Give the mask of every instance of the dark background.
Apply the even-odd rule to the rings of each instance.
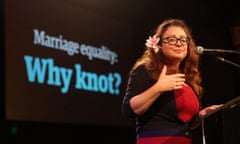
[[[122,20],[89,10],[83,6],[75,3],[63,0],[39,1],[25,0],[25,3],[13,0],[5,1],[5,28],[5,67],[6,76],[5,74],[6,89],[5,94],[6,120],[15,120],[49,122],[86,124],[107,125],[115,125],[119,126],[126,125],[126,122],[122,116],[121,107],[121,103],[127,81],[127,76],[132,60],[135,53],[132,48],[132,29],[131,25]],[[76,53],[70,54],[66,52],[72,47],[62,48],[42,44],[48,39],[40,38],[40,35],[54,37],[60,41],[74,42],[77,46]],[[65,80],[65,84],[69,83],[64,88],[63,77],[55,71],[60,69],[71,71],[70,79]],[[102,59],[94,57],[93,49],[101,52]],[[51,60],[52,65],[42,63],[42,60]],[[26,56],[32,58],[32,62],[26,62]],[[92,55],[92,60],[85,54]],[[74,65],[78,65],[80,68],[76,69]],[[41,78],[39,70],[43,73]],[[37,72],[32,69],[38,68]],[[113,55],[116,54],[116,59]],[[30,79],[32,74],[33,79]],[[62,42],[64,46],[67,45]]]
[[[201,0],[194,1],[188,0],[179,1],[175,0],[144,0],[140,1],[134,0],[129,1],[125,0],[114,0],[116,1],[104,0],[89,1],[87,0],[70,0],[74,3],[96,12],[119,19],[128,23],[132,26],[133,38],[133,49],[136,51],[134,59],[128,59],[133,63],[136,58],[142,54],[145,40],[151,32],[164,18],[171,17],[184,18],[193,30],[193,34],[197,44],[212,49],[224,49],[235,50],[239,49],[240,41],[239,31],[240,23],[240,14],[238,11],[239,8],[236,2],[211,0],[213,1]],[[46,143],[48,142],[57,143],[61,142],[66,143],[100,143],[131,144],[135,143],[135,131],[134,126],[116,126],[94,125],[69,124],[57,123],[47,123],[23,121],[11,121],[5,120],[5,108],[4,103],[5,97],[5,90],[4,86],[5,76],[3,67],[2,71],[1,104],[1,143],[7,144],[10,143]],[[239,95],[240,86],[239,81],[240,77],[239,70],[240,69],[225,63],[219,63],[214,55],[203,55],[201,58],[201,67],[203,78],[203,85],[205,90],[205,94],[203,100],[204,105],[224,103]],[[208,144],[238,144],[240,141],[240,116],[239,114],[240,110],[239,105],[233,108],[220,111],[206,119],[205,124],[205,133]],[[1,64],[4,66],[4,24],[3,19],[4,15],[3,8],[3,3],[1,0],[1,16],[2,20],[1,25]],[[194,144],[201,144],[201,127],[194,132]],[[239,56],[233,55],[221,55],[224,57],[235,62],[239,62]]]

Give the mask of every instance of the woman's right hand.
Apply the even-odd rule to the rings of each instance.
[[[185,74],[181,73],[174,74],[168,75],[167,74],[167,67],[168,66],[164,65],[161,73],[156,83],[157,86],[161,92],[173,90],[180,89],[185,85]]]

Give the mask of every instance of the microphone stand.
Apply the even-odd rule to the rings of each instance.
[[[239,104],[240,104],[240,96],[237,97],[227,102],[220,108],[216,110],[211,113],[210,113],[203,118],[203,119],[209,116],[210,115],[211,115],[216,112],[220,110],[228,108],[232,108]],[[218,56],[216,57],[217,61],[224,62],[225,62],[238,68],[240,68],[240,65],[224,58],[222,57],[218,57]]]
[[[240,51],[230,50],[222,50],[218,49],[215,51],[220,52],[233,54],[240,54]]]
[[[205,144],[206,144],[205,132],[204,127],[204,120],[208,117],[221,110],[223,110],[233,108],[240,104],[240,96],[237,97],[232,99],[223,104],[224,105],[220,107],[215,110],[212,111],[205,115],[206,116],[201,117],[202,134],[202,143]]]
[[[217,112],[221,110],[223,110],[233,108],[240,104],[240,96],[237,97],[232,99],[223,104],[224,105],[219,108],[213,111],[212,111],[206,115],[202,117],[201,116],[202,122],[202,143],[205,144],[206,144],[205,134],[204,125],[204,120],[211,115],[212,115]],[[222,57],[218,57],[217,55],[216,59],[217,61],[224,62],[231,65],[236,67],[239,68],[240,68],[240,65],[224,58]],[[230,53],[240,54],[239,52],[235,51],[226,51]]]
[[[240,65],[231,61],[226,59],[222,57],[216,57],[217,61],[224,62],[225,62],[238,68],[240,68]]]

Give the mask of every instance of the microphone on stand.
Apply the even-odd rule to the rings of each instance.
[[[201,46],[196,46],[195,51],[195,53],[200,55],[203,54],[221,54],[219,53],[224,54],[228,54],[226,53],[231,54],[240,54],[240,52],[232,50],[217,49],[207,49]]]
[[[240,52],[238,51],[231,50],[217,49],[206,49],[201,46],[196,46],[195,49],[195,53],[200,55],[203,54],[240,54]],[[218,57],[217,55],[216,60],[220,62],[225,62],[232,65],[237,67],[240,68],[240,65],[231,61],[228,60],[222,57]]]

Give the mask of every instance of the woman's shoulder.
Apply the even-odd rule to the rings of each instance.
[[[135,83],[135,87],[136,86],[138,87],[136,88],[145,89],[151,86],[155,81],[155,79],[154,81],[147,70],[147,67],[146,69],[145,64],[141,64],[139,65],[131,72],[130,77],[129,77],[132,83]]]
[[[132,69],[132,73],[137,72],[147,72],[147,70],[144,63],[143,63],[141,64],[140,64],[136,66]]]

